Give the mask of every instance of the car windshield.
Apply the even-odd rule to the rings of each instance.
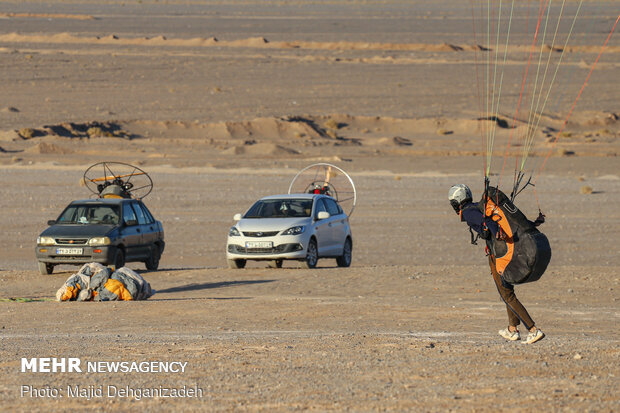
[[[311,217],[313,201],[312,199],[269,199],[267,200],[261,200],[255,203],[244,216],[244,218],[277,218],[300,217]]]
[[[71,205],[65,210],[57,220],[57,224],[106,224],[115,225],[119,223],[119,207],[115,205]]]

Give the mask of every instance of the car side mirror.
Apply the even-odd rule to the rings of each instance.
[[[47,223],[48,226],[51,226],[56,224],[56,220],[48,220]]]
[[[137,220],[127,220],[129,221],[125,221],[125,225],[128,226],[134,226],[138,224]]]
[[[322,220],[330,218],[330,214],[328,212],[324,211],[320,211],[317,215],[317,220]]]
[[[242,219],[242,215],[239,213],[238,213],[234,215],[233,218],[234,221],[240,221]]]

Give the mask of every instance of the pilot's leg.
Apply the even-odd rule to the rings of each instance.
[[[503,281],[498,273],[496,269],[494,256],[489,255],[489,263],[495,284],[502,299],[506,304],[509,322],[509,327],[516,327],[521,322],[529,330],[536,325],[525,308],[519,301],[514,292],[514,286]]]

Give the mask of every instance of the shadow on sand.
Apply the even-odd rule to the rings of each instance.
[[[229,281],[210,283],[199,283],[201,284],[194,283],[165,289],[156,291],[157,294],[168,293],[180,292],[187,291],[194,291],[208,289],[228,287],[234,286],[267,283],[277,281],[275,280],[249,280],[247,281]]]

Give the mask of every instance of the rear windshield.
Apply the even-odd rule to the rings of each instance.
[[[119,223],[119,207],[115,205],[71,205],[65,210],[57,220],[57,224],[106,224],[115,225]]]
[[[261,200],[255,203],[248,211],[243,218],[278,218],[301,217],[311,217],[313,201],[312,199],[270,199],[268,200]]]

